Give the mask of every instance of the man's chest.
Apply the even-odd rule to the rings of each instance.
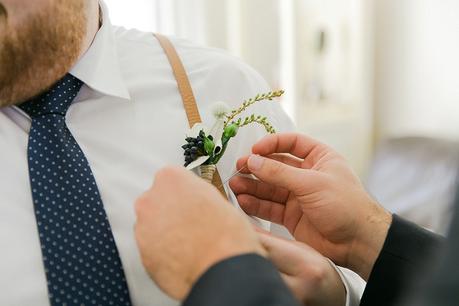
[[[86,101],[74,105],[68,113],[66,121],[69,130],[81,148],[88,161],[95,178],[109,217],[115,217],[118,209],[132,209],[134,200],[150,186],[155,172],[166,165],[180,165],[184,163],[182,146],[188,126],[183,110],[159,104],[148,106],[131,102],[115,103],[109,106],[106,101]],[[1,150],[0,167],[0,206],[4,209],[32,209],[32,201],[30,189],[27,152],[30,119],[18,117],[14,118],[0,111],[0,146]]]
[[[130,102],[116,103],[108,107],[101,101],[91,101],[95,103],[79,103],[70,110],[67,119],[68,126],[87,158],[94,174],[125,270],[133,300],[139,304],[152,305],[175,305],[156,288],[142,267],[133,235],[133,230],[135,222],[134,203],[137,197],[151,185],[155,171],[166,165],[184,163],[180,147],[188,124],[182,121],[184,117],[178,114],[184,111],[170,107],[158,107],[152,108]],[[27,304],[44,305],[48,303],[45,276],[29,178],[27,158],[28,131],[24,122],[18,122],[18,118],[12,118],[4,113],[0,113],[0,146],[1,150],[0,169],[0,252],[0,288],[9,294],[0,296],[0,305],[22,305]]]

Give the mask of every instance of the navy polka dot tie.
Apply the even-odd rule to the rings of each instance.
[[[128,289],[119,255],[95,180],[85,155],[66,126],[65,117],[68,109],[82,86],[82,82],[71,75],[67,75],[48,92],[19,106],[33,119],[29,137],[28,154],[29,172],[33,199],[48,287],[51,305],[131,305]]]

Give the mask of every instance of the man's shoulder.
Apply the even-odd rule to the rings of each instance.
[[[250,79],[252,82],[256,82],[265,86],[266,83],[259,73],[240,59],[224,50],[200,45],[185,39],[180,38],[173,36],[167,36],[176,49],[190,77],[196,74],[213,74],[230,78]],[[156,66],[163,64],[169,64],[164,61],[165,55],[158,41],[151,32],[145,32],[134,29],[126,29],[122,27],[114,27],[115,40],[118,48],[117,51],[121,60],[135,60],[143,57]]]

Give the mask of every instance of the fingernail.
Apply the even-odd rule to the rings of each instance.
[[[264,158],[258,155],[251,155],[248,160],[248,166],[251,171],[256,171],[261,169],[264,163]]]

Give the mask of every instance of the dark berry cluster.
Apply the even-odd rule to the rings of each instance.
[[[186,138],[186,140],[187,144],[183,145],[182,147],[184,150],[185,162],[184,166],[186,167],[198,158],[198,157],[206,155],[206,151],[204,147],[205,143],[206,136],[204,132],[205,131],[200,131],[199,135],[195,138],[191,137]],[[206,138],[212,141],[214,139],[210,135]]]

